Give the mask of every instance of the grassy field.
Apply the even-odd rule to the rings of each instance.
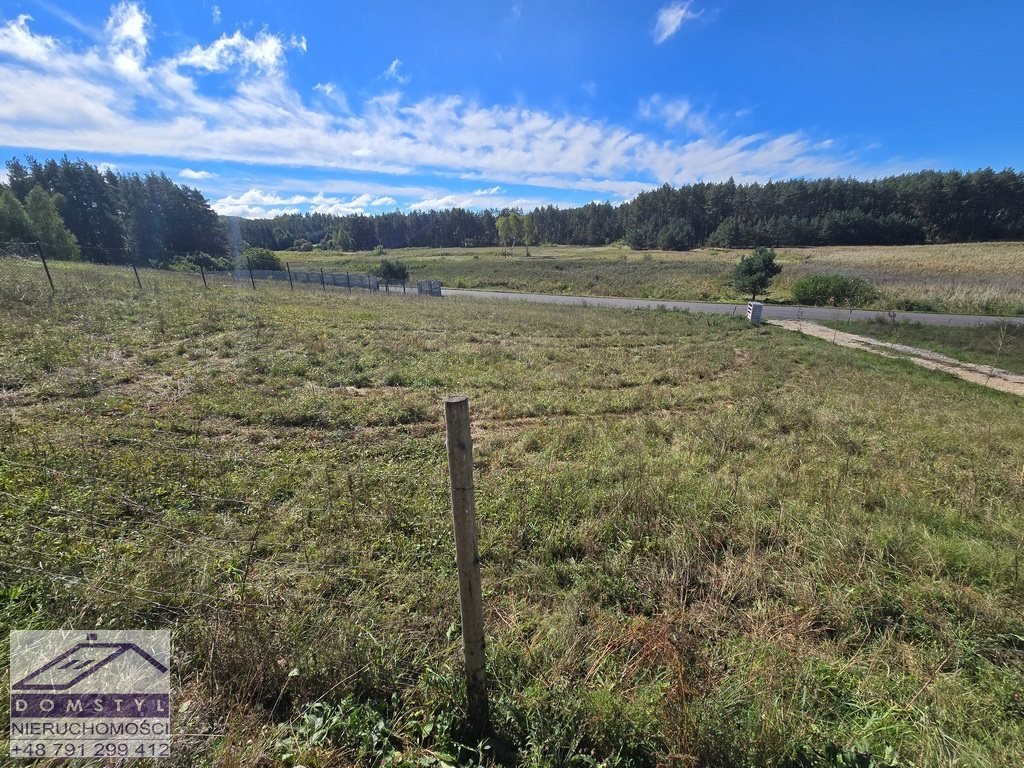
[[[602,247],[536,246],[526,258],[520,248],[510,257],[497,248],[457,249],[399,249],[387,254],[408,264],[415,279],[439,279],[450,287],[479,288],[569,294],[627,296],[658,299],[726,301],[747,300],[729,285],[732,268],[744,250],[711,249],[687,252],[638,252],[619,246]],[[989,314],[1024,314],[1024,243],[978,243],[972,244],[884,247],[777,248],[783,270],[767,296],[769,301],[790,302],[792,282],[806,274],[837,272],[865,279],[880,291],[881,296],[874,306],[881,309],[907,309]],[[280,252],[281,257],[296,264],[310,263],[327,268],[366,272],[380,261],[370,253],[349,254]]]
[[[883,320],[846,322],[821,321],[822,325],[886,341],[927,349],[966,362],[995,367],[1015,373],[1024,374],[1024,328],[1013,325],[992,325],[979,327],[927,326],[914,323],[895,323]]]
[[[1024,760],[1024,526],[1024,422],[1020,400],[894,361],[833,346],[776,328],[751,329],[733,318],[650,312],[258,290],[173,288],[138,293],[129,286],[50,303],[36,293],[0,294],[0,623],[5,628],[170,627],[174,634],[175,765],[436,766],[504,761],[524,766],[1019,766]],[[471,396],[494,740],[479,746],[461,731],[458,609],[445,469],[441,396],[455,391]]]

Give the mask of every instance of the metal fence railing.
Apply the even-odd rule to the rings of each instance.
[[[49,294],[88,293],[102,294],[122,290],[137,290],[188,285],[199,289],[228,286],[257,291],[261,285],[294,290],[314,290],[329,293],[362,291],[387,294],[441,297],[441,283],[437,281],[418,282],[414,288],[405,280],[389,279],[368,273],[298,270],[287,267],[281,270],[251,269],[243,267],[228,271],[165,269],[124,264],[105,264],[47,259],[37,243],[0,243],[0,299],[24,300]]]

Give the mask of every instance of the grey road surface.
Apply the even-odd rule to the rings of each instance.
[[[444,287],[442,291],[444,296],[511,300],[564,305],[612,307],[630,309],[654,309],[661,308],[699,313],[723,314],[745,316],[746,304],[740,304],[658,300],[612,297],[591,297],[495,291],[455,289]],[[889,319],[890,313],[873,310],[852,310],[821,307],[806,307],[764,304],[762,317],[766,319],[858,320]],[[975,315],[946,314],[923,312],[894,312],[897,321],[930,325],[977,326],[1004,322],[1017,325],[1024,325],[1024,317],[1010,317]]]

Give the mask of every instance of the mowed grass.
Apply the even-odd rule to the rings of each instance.
[[[995,323],[977,327],[927,326],[915,323],[890,322],[886,320],[869,321],[821,321],[823,325],[851,333],[863,335],[885,341],[927,349],[966,362],[998,368],[1019,374],[1024,374],[1024,327],[1016,325]]]
[[[1020,765],[1024,759],[1024,528],[1024,421],[1021,400],[914,367],[768,327],[752,329],[731,317],[458,301],[191,288],[138,292],[127,288],[48,302],[43,294],[0,299],[0,612],[3,628],[171,628],[174,639],[174,765],[450,765],[501,761],[525,766]],[[458,391],[471,398],[494,741],[480,745],[462,730],[458,605],[447,489],[441,397]]]
[[[745,301],[750,297],[738,294],[729,282],[736,261],[749,250],[705,249],[688,252],[636,252],[622,246],[595,247],[535,246],[527,258],[520,246],[510,255],[498,248],[447,249],[397,249],[387,255],[409,265],[413,279],[439,279],[449,287],[508,290],[547,293],[622,296],[662,299],[717,301]],[[793,282],[807,274],[840,273],[868,280],[881,294],[871,308],[1011,315],[1024,314],[1024,244],[998,242],[950,245],[776,248],[783,270],[767,294],[767,301],[791,303]],[[282,251],[279,256],[296,264],[310,264],[340,271],[366,272],[376,266],[380,258],[370,253],[344,254],[328,252],[311,254]]]

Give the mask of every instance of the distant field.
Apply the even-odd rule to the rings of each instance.
[[[434,766],[487,764],[493,754],[462,735],[458,616],[440,397],[458,391],[471,398],[493,720],[502,759],[527,768],[546,766],[1018,766],[1024,763],[1024,426],[1020,400],[911,366],[735,319],[674,313],[304,292],[260,285],[260,291],[168,281],[138,292],[128,280],[50,302],[47,289],[0,296],[0,618],[2,627],[172,627],[175,651],[174,765]]]
[[[869,322],[838,322],[825,320],[820,323],[829,327],[886,341],[928,349],[962,361],[999,368],[1024,375],[1024,327],[1011,325],[992,325],[981,327],[924,326],[919,324],[893,323],[887,321]]]
[[[725,301],[746,300],[729,285],[731,270],[743,251],[711,249],[688,252],[638,252],[619,246],[602,247],[536,246],[528,259],[518,247],[514,256],[502,255],[501,249],[399,249],[388,254],[408,264],[415,279],[439,279],[451,287],[499,289],[549,293],[622,296],[661,299]],[[874,307],[882,309],[909,309],[982,314],[1024,314],[1024,243],[983,243],[973,244],[885,247],[830,247],[777,250],[784,268],[768,295],[768,301],[790,302],[792,282],[804,274],[838,272],[866,279],[883,294]],[[372,254],[300,253],[285,251],[279,255],[297,264],[311,263],[341,270],[366,271],[379,261]]]

